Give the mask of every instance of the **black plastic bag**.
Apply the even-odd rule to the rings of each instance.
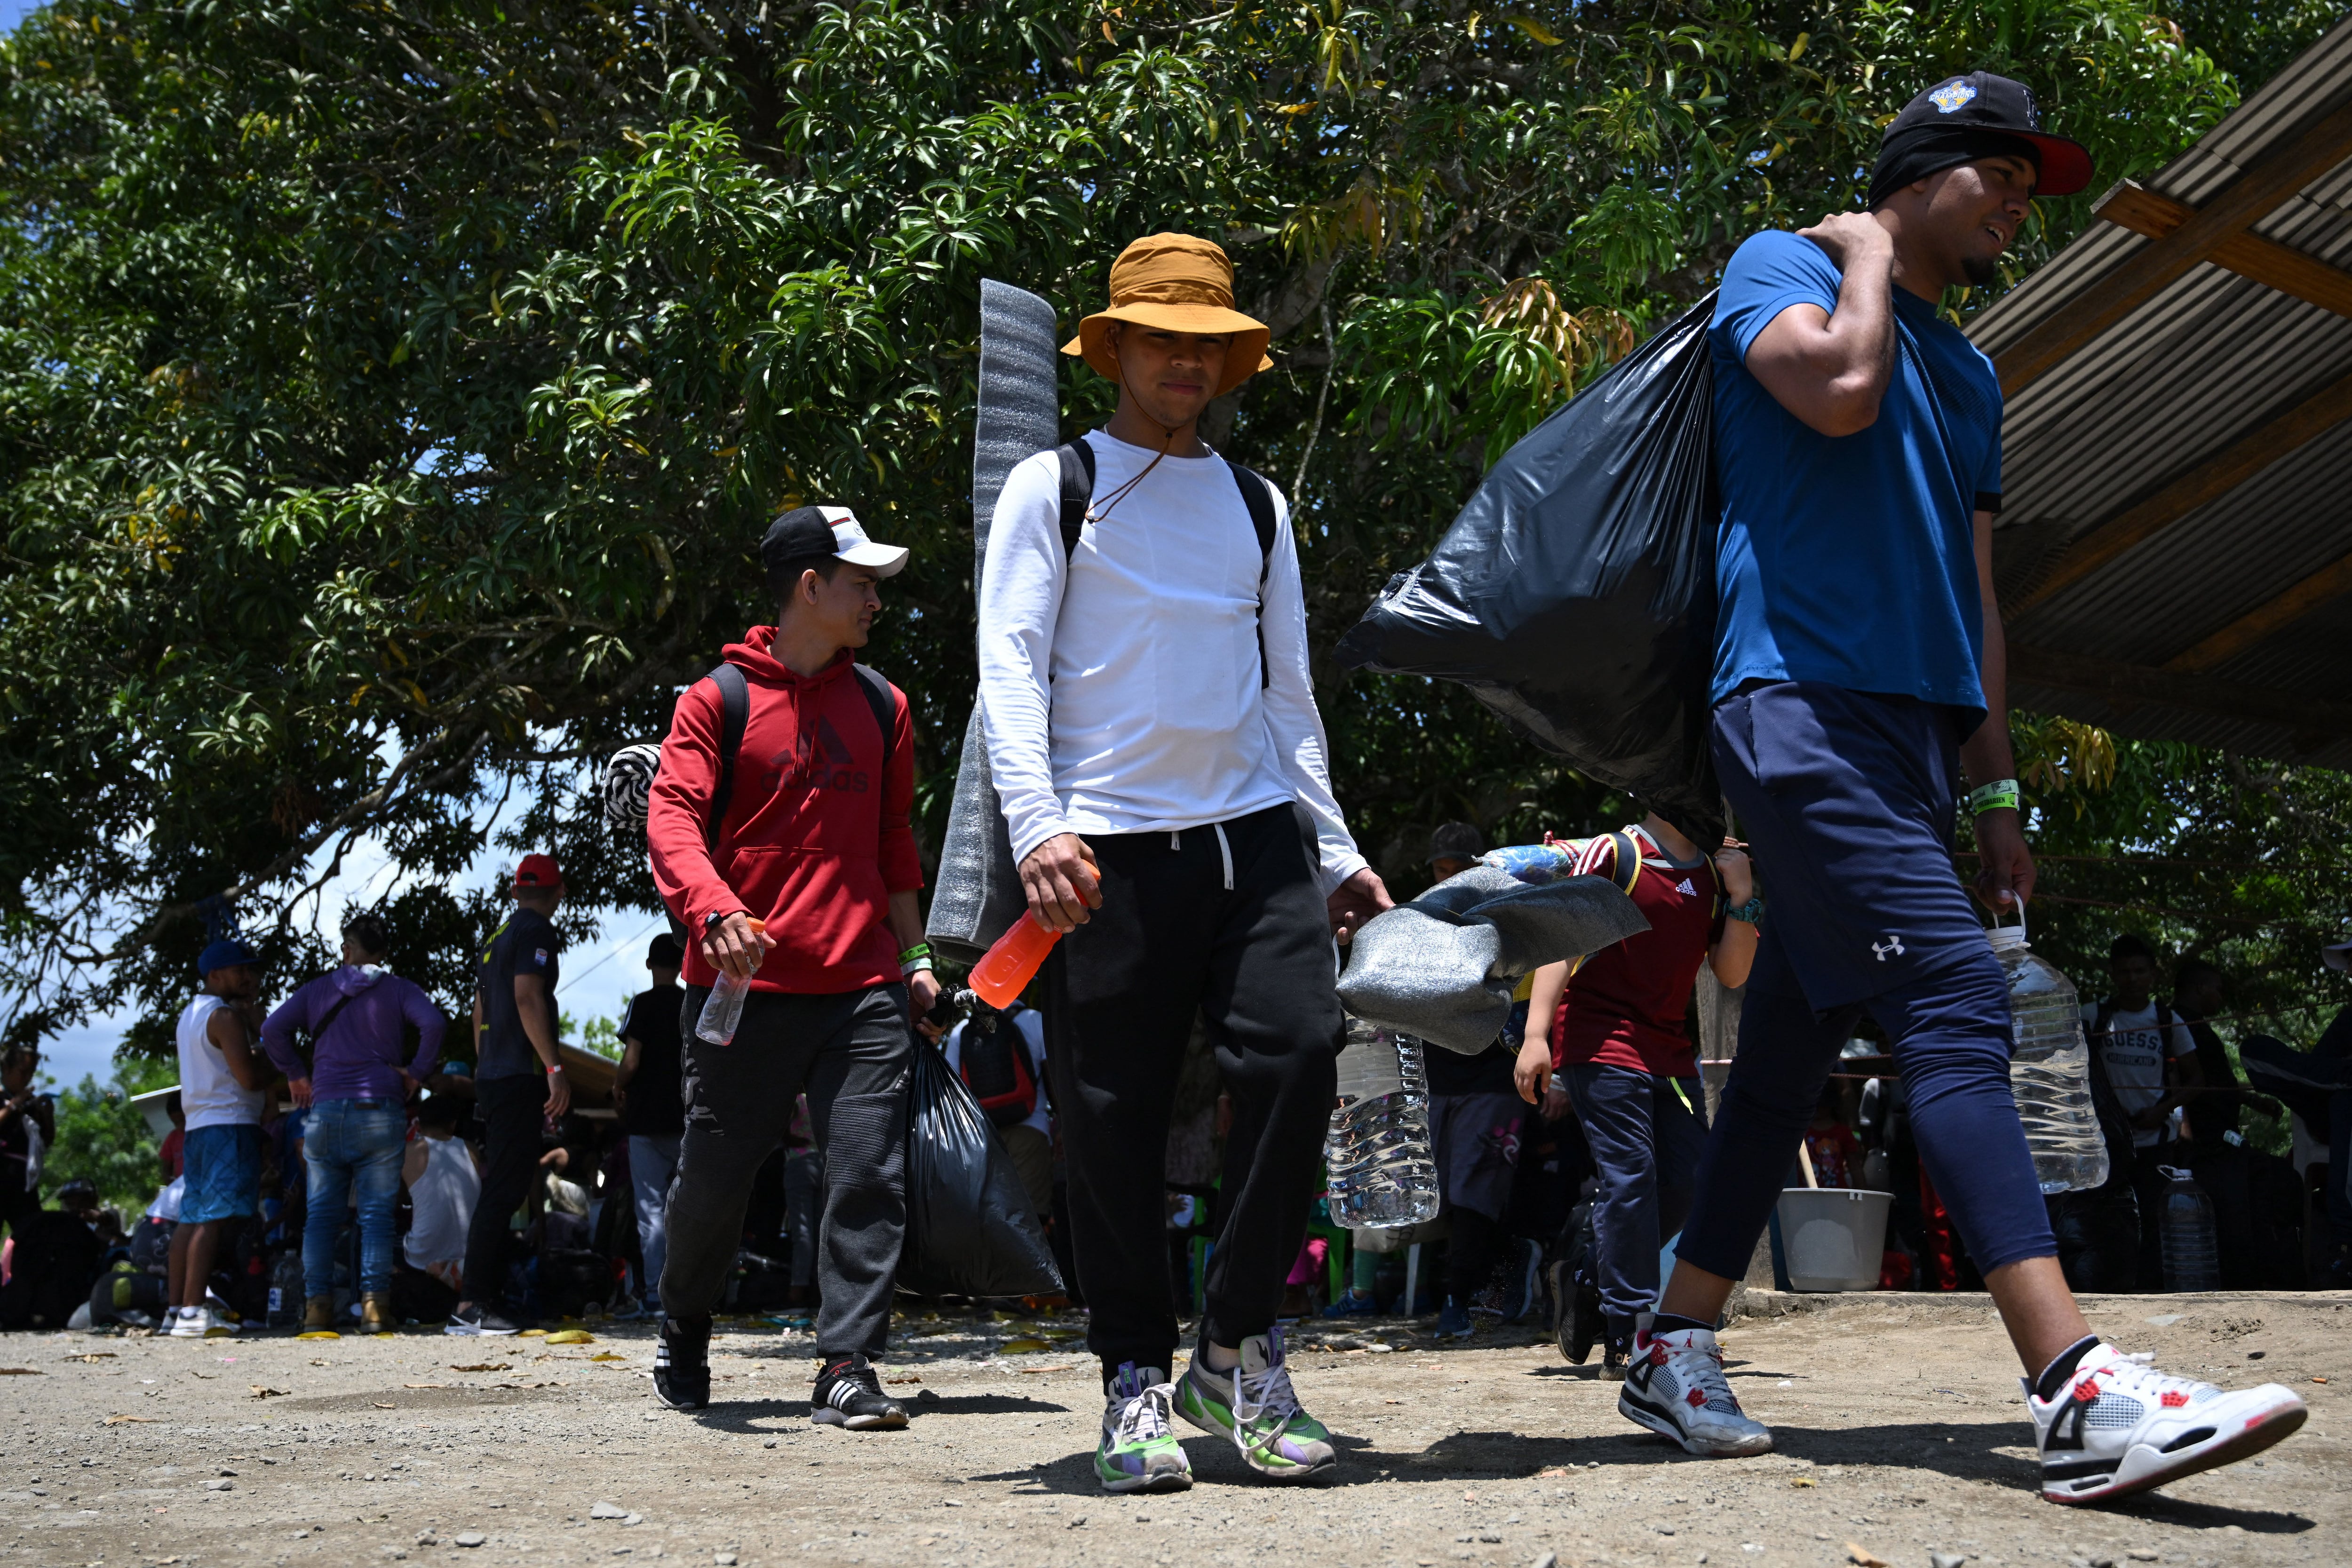
[[[1338,648],[1347,666],[1455,679],[1541,745],[1566,757],[1591,778],[1633,795],[1704,846],[1720,837],[1724,816],[1707,746],[1716,621],[1715,547],[1721,510],[1713,456],[1711,364],[1706,336],[1716,300],[1711,293],[1516,444],[1489,473],[1424,563],[1395,578]]]
[[[919,1294],[1009,1297],[1058,1294],[1065,1289],[1055,1260],[1012,1161],[999,1143],[985,1114],[935,1046],[919,1041],[909,1090],[909,1125],[907,1150],[907,1228],[897,1283]]]

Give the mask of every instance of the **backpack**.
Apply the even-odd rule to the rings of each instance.
[[[976,700],[967,726],[927,922],[927,936],[937,952],[973,963],[1023,914],[1025,905],[987,756],[980,706]],[[975,505],[988,517],[1005,472],[1039,448],[1029,444],[1055,424],[1052,310],[1044,301],[989,279],[984,285],[981,424],[975,448]],[[1093,498],[1097,458],[1084,438],[1052,448],[1059,471],[1059,527],[1066,565],[1075,555]],[[1258,640],[1262,690],[1270,684],[1263,629],[1263,594],[1276,542],[1276,522],[1272,486],[1254,470],[1226,458],[1261,549]],[[1013,345],[997,343],[990,300],[1002,301],[1013,295],[1035,310],[1026,346],[1041,352],[1014,379],[1033,383],[1018,396],[1003,391],[993,358]],[[1032,403],[1025,412],[1011,405]]]
[[[1083,438],[1060,446],[1055,451],[1060,475],[1059,521],[1066,567],[1074,555],[1091,509],[1097,462],[1089,444]],[[1272,487],[1260,474],[1228,458],[1226,462],[1243,499],[1262,552],[1257,638],[1261,669],[1261,690],[1270,686],[1270,674],[1265,658],[1263,623],[1263,595],[1275,542],[1276,519]]]
[[[706,841],[715,858],[722,825],[731,799],[735,763],[748,723],[749,681],[741,667],[724,661],[709,673],[722,699],[718,780],[713,789],[705,830]],[[887,771],[893,750],[896,704],[888,680],[877,670],[853,663],[853,674],[875,718],[882,738],[884,773]]]
[[[1008,1127],[1026,1121],[1035,1111],[1039,1089],[1026,1041],[1014,1021],[1026,1006],[1017,1002],[993,1016],[976,1010],[964,1026],[960,1038],[959,1074],[994,1127]]]

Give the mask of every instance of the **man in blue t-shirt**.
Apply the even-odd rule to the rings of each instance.
[[[1990,575],[1992,515],[1999,510],[2001,394],[1992,365],[1937,310],[1946,289],[1990,283],[2034,196],[2078,193],[2092,173],[2083,147],[2042,132],[2030,93],[2019,83],[1979,71],[1937,83],[1889,124],[1864,212],[1832,215],[1807,230],[1751,237],[1727,266],[1711,329],[1717,464],[1722,492],[1713,750],[1723,788],[1749,837],[1768,900],[1732,1066],[1660,1310],[1635,1339],[1620,1411],[1702,1455],[1753,1454],[1771,1447],[1771,1432],[1744,1415],[1723,1376],[1712,1331],[1734,1282],[1744,1275],[1840,1048],[1866,1010],[1894,1046],[1923,1161],[2003,1318],[2024,1367],[2048,1499],[2080,1503],[2138,1490],[2266,1448],[2303,1422],[2303,1403],[2278,1384],[2234,1394],[2158,1373],[2092,1335],[2065,1284],[2010,1079],[2011,1026],[2005,978],[1951,866],[1957,772],[1972,782],[1980,899],[1998,914],[2020,910],[2033,885],[2007,730],[2001,630]]]

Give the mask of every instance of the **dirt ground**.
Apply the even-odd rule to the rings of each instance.
[[[1614,1414],[1614,1392],[1528,1331],[1486,1329],[1465,1347],[1438,1350],[1403,1323],[1354,1321],[1294,1358],[1302,1397],[1340,1436],[1345,1461],[1329,1483],[1289,1489],[1256,1483],[1219,1441],[1190,1439],[1197,1483],[1188,1494],[1114,1500],[1090,1477],[1099,1386],[1070,1319],[981,1325],[954,1318],[905,1322],[887,1375],[917,1413],[907,1432],[856,1435],[808,1425],[809,1340],[763,1323],[726,1324],[713,1347],[718,1405],[690,1417],[656,1407],[649,1389],[652,1335],[643,1325],[594,1325],[592,1345],[452,1339],[419,1331],[384,1338],[178,1341],[27,1333],[0,1338],[0,1410],[15,1405],[0,1476],[0,1564],[490,1563],[1221,1563],[1276,1556],[1320,1568],[1448,1568],[1454,1562],[1603,1568],[1697,1563],[1759,1568],[1852,1563],[1850,1546],[1896,1568],[1977,1565],[2352,1563],[2352,1476],[2344,1433],[2352,1295],[2094,1298],[2091,1321],[2126,1349],[2157,1351],[2167,1368],[2233,1384],[2269,1379],[2294,1386],[2315,1411],[2306,1428],[2266,1457],[2106,1511],[2060,1510],[2035,1495],[2030,1436],[2005,1341],[1984,1299],[1903,1296],[1799,1300],[1761,1296],[1725,1333],[1730,1373],[1748,1410],[1777,1426],[1778,1452],[1745,1461],[1690,1459]]]

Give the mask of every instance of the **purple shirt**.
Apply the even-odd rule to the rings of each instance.
[[[293,1042],[297,1030],[311,1034],[340,1001],[344,1004],[316,1042],[310,1074],[314,1100],[385,1100],[399,1103],[406,1098],[401,1077],[404,1025],[413,1024],[418,1031],[419,1047],[406,1071],[419,1080],[433,1071],[447,1025],[443,1014],[416,984],[375,966],[347,965],[299,988],[264,1020],[262,1039],[270,1059],[291,1079],[305,1073]]]

